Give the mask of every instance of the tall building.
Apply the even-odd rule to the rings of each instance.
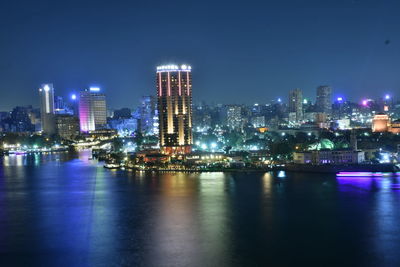
[[[256,117],[252,117],[251,122],[254,128],[263,127],[266,125],[265,122],[265,116],[254,116]]]
[[[88,90],[80,91],[79,104],[80,131],[87,132],[101,129],[105,128],[107,123],[107,119],[106,98],[104,94],[100,93],[100,88],[95,88],[93,87]]]
[[[239,130],[242,129],[243,122],[242,115],[242,107],[238,105],[232,105],[227,107],[227,123],[228,127],[235,130]]]
[[[303,97],[302,92],[299,88],[292,90],[289,93],[289,104],[288,102],[289,113],[294,113],[295,115],[295,121],[299,121],[303,119]]]
[[[175,65],[157,66],[157,86],[158,104],[159,126],[159,136],[160,146],[163,152],[167,154],[181,154],[190,153],[193,141],[192,138],[192,86],[191,67],[187,65],[183,65],[179,66]]]
[[[153,135],[158,134],[158,118],[157,101],[155,97],[153,96],[143,96],[141,102],[141,104],[139,112],[140,126],[140,130],[143,134],[148,135]]]
[[[317,91],[316,106],[318,112],[323,112],[329,115],[331,114],[332,108],[332,88],[328,86],[324,85],[325,86],[321,86],[317,87]]]
[[[55,121],[54,114],[54,89],[53,84],[42,84],[41,88],[39,88],[40,102],[41,121],[42,125],[42,129],[43,133],[51,135],[56,133]]]

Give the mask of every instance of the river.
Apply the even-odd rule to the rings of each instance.
[[[338,177],[330,174],[278,173],[140,173],[108,170],[96,161],[88,160],[88,151],[75,154],[61,153],[44,155],[16,156],[12,155],[0,158],[0,266],[379,266],[400,266],[400,185],[398,176],[370,177]]]

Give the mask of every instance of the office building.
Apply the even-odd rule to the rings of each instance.
[[[79,109],[80,129],[82,132],[86,132],[93,131],[105,128],[107,123],[107,119],[106,98],[104,94],[100,93],[100,88],[95,88],[93,87],[88,90],[81,91],[79,99]]]
[[[241,130],[243,125],[242,111],[242,107],[238,105],[232,105],[227,107],[227,124],[230,129],[237,130]]]
[[[157,66],[157,85],[158,105],[159,127],[159,142],[163,153],[170,154],[183,154],[190,153],[193,141],[192,140],[192,86],[191,67],[187,65],[183,65],[179,66],[175,65]]]
[[[299,88],[292,90],[289,93],[289,101],[288,103],[289,113],[294,113],[295,115],[295,121],[297,122],[303,120],[303,97],[302,92]]]
[[[44,134],[48,134],[49,135],[54,134],[56,133],[54,113],[54,89],[53,84],[44,84],[39,88],[40,102],[40,108],[41,116],[42,130]]]
[[[153,96],[143,96],[141,101],[141,105],[139,109],[139,118],[140,130],[142,134],[149,135],[154,135],[158,134],[158,128],[159,124],[158,120],[157,99]]]
[[[265,121],[265,117],[263,116],[256,116],[251,118],[251,124],[252,124],[254,128],[264,127],[266,125]]]
[[[73,139],[79,135],[79,119],[76,117],[71,115],[65,114],[60,114],[55,117],[57,133],[61,138],[66,139]]]
[[[328,114],[326,115],[331,115],[332,109],[332,88],[328,86],[324,85],[325,86],[321,86],[317,87],[317,92],[316,107],[318,112],[322,112]]]

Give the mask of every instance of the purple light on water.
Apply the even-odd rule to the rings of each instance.
[[[377,173],[371,172],[339,172],[337,175],[337,177],[382,177],[384,174],[380,172],[375,172]]]

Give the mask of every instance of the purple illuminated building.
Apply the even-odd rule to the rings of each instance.
[[[106,102],[105,95],[100,93],[100,89],[92,87],[88,90],[81,91],[79,98],[79,108],[80,128],[81,132],[87,132],[96,130],[101,129],[105,127],[107,122],[106,117]]]

